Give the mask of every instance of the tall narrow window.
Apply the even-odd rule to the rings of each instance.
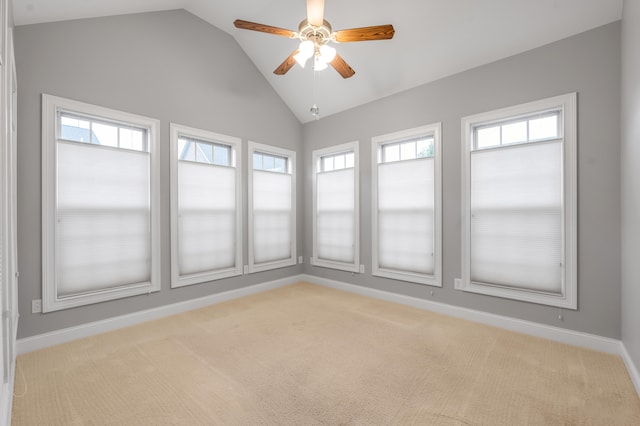
[[[249,270],[250,273],[288,266],[296,265],[296,223],[295,192],[296,185],[295,172],[295,152],[281,148],[249,142],[249,156],[251,164],[249,175]]]
[[[159,250],[159,178],[157,137],[159,124],[156,120],[43,94],[43,238],[44,256],[43,279],[43,308],[44,312],[160,290]]]
[[[464,238],[463,275],[462,285],[464,290],[573,309],[577,307],[576,284],[576,94],[569,94],[474,116],[463,118],[464,164],[463,234]]]
[[[354,142],[319,150],[313,151],[313,254],[312,261],[313,265],[355,272],[359,272],[359,190],[358,143]]]
[[[179,287],[238,275],[242,275],[241,216],[241,194],[240,139],[217,134],[172,123],[170,127],[172,170],[171,176],[172,240],[172,287]]]
[[[441,286],[441,202],[440,142],[441,124],[434,124],[373,138],[373,205],[372,226],[373,258],[372,275],[431,285]]]

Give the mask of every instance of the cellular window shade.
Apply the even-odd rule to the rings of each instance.
[[[475,282],[560,294],[562,290],[563,211],[562,202],[562,144],[560,140],[548,143],[537,143],[492,150],[471,152],[471,280]]]
[[[236,239],[236,173],[235,168],[184,161],[178,161],[178,258],[179,272],[181,276],[206,272],[235,267]]]
[[[379,268],[434,275],[434,210],[435,206],[434,165],[434,158],[378,164],[378,170],[378,264]]]
[[[354,168],[318,173],[316,182],[317,186],[316,238],[317,259],[349,263],[355,263],[354,239],[355,235],[355,179]]]
[[[57,296],[62,297],[96,291],[131,284],[149,282],[151,277],[150,190],[150,155],[145,152],[108,148],[92,145],[58,141],[57,146],[56,268],[57,274]]]
[[[292,178],[290,174],[253,170],[253,237],[254,245],[253,250],[254,262],[258,264],[268,262],[290,259],[292,255],[291,250],[292,202]]]

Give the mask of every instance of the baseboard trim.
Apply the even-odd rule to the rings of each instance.
[[[82,338],[204,307],[300,282],[306,282],[378,299],[401,304],[429,311],[451,316],[559,342],[618,355],[623,359],[633,384],[640,396],[640,374],[622,341],[595,335],[484,312],[394,293],[305,274],[301,274],[273,281],[245,287],[168,305],[115,317],[17,340],[16,351],[19,355]],[[11,406],[10,392],[3,392],[0,407],[5,414],[5,405]],[[11,376],[11,390],[13,390],[14,370]],[[0,418],[1,425],[5,418]]]
[[[396,303],[472,321],[534,336],[553,340],[559,342],[622,356],[621,351],[621,341],[591,334],[565,329],[480,311],[389,292],[362,286],[355,285],[305,274],[301,277],[307,282]]]
[[[115,317],[50,332],[17,340],[17,354],[20,355],[71,341],[161,318],[227,301],[296,283],[304,280],[300,274],[290,277],[210,295],[198,298]]]
[[[639,396],[640,396],[640,373],[638,369],[633,360],[628,352],[626,347],[622,341],[621,346],[621,356],[625,364],[629,374]]]

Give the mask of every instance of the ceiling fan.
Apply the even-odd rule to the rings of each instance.
[[[307,0],[307,18],[300,23],[297,32],[277,27],[241,20],[233,21],[236,28],[262,32],[301,40],[300,46],[273,71],[278,75],[284,75],[297,63],[304,67],[307,60],[313,57],[314,65],[314,70],[318,71],[326,68],[328,63],[345,79],[353,76],[355,72],[329,44],[331,42],[340,43],[392,39],[395,31],[392,25],[383,25],[349,29],[333,32],[331,26],[328,21],[324,20],[324,0]]]

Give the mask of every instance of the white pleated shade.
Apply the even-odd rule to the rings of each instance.
[[[380,268],[426,274],[434,274],[434,210],[435,206],[434,165],[433,157],[424,159],[378,164],[378,264]]]
[[[179,272],[181,276],[235,267],[236,239],[236,208],[235,169],[231,167],[217,166],[185,161],[179,161],[178,166],[178,258]]]
[[[292,255],[291,251],[292,201],[292,175],[285,173],[280,173],[257,170],[253,170],[253,249],[254,263],[258,264],[263,263],[289,259]]]
[[[471,161],[471,281],[560,294],[562,290],[563,257],[562,156],[562,142],[536,143],[491,150],[472,151]]]
[[[354,168],[317,174],[317,183],[316,246],[318,259],[349,263],[353,263],[355,259],[355,179]]]
[[[150,213],[150,169],[149,154],[145,152],[109,148],[79,143],[57,142],[57,181],[56,240],[57,292],[60,297],[149,281],[151,257]]]

